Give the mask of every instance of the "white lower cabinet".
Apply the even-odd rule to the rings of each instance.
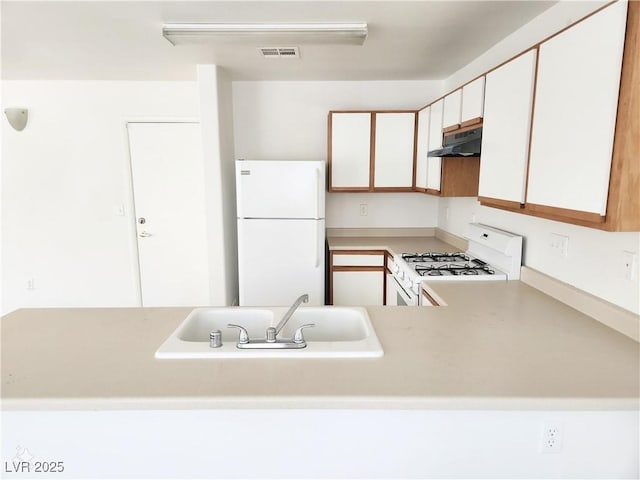
[[[360,305],[385,305],[385,251],[332,251],[330,269],[330,304],[337,305],[355,306]]]
[[[383,305],[383,295],[384,272],[380,271],[338,271],[333,273],[333,305]]]

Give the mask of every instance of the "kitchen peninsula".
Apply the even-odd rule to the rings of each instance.
[[[522,283],[491,281],[436,285],[438,295],[448,303],[445,307],[371,307],[367,310],[385,352],[379,359],[155,360],[154,351],[189,313],[189,308],[59,309],[22,309],[2,318],[2,399],[5,460],[19,444],[41,454],[64,456],[82,476],[109,465],[113,475],[188,476],[275,476],[297,479],[303,466],[311,476],[337,477],[349,465],[354,476],[403,477],[435,473],[553,476],[559,471],[632,479],[638,472],[639,343]],[[540,453],[540,428],[548,424],[562,427],[564,447],[559,456]],[[94,448],[110,448],[117,463],[129,459],[131,442],[143,450],[136,454],[141,463],[124,464],[80,462]],[[169,448],[173,460],[199,457],[187,470],[174,470],[152,453],[159,448]],[[285,464],[270,457],[283,442],[299,444]],[[479,448],[484,441],[485,457],[452,465],[445,458],[466,458]],[[264,461],[262,467],[236,462],[255,455]],[[76,443],[84,435],[98,435],[96,428],[103,432],[87,446]],[[207,470],[206,451],[225,448],[211,453],[217,467]],[[186,443],[193,453],[170,450]],[[318,455],[335,463],[311,463]],[[375,453],[379,447],[388,450],[384,459]],[[156,466],[143,463],[145,458],[155,458]],[[276,430],[273,425],[291,425],[291,429]],[[513,460],[502,461],[505,451]]]

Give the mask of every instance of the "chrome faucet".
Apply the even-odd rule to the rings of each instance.
[[[239,340],[235,346],[242,349],[252,348],[256,349],[261,348],[292,348],[297,349],[306,347],[306,342],[303,335],[303,329],[316,326],[313,324],[305,324],[298,327],[291,339],[285,339],[281,340],[276,338],[277,336],[292,316],[301,303],[307,303],[309,299],[308,294],[302,294],[292,305],[275,327],[268,327],[266,331],[266,338],[255,340],[250,339],[246,329],[241,326],[233,324],[228,324],[228,328],[238,328],[240,332]]]
[[[302,302],[307,303],[309,299],[308,294],[303,294],[295,300],[295,301],[279,322],[275,328],[274,337],[277,336],[289,320],[295,311],[300,305]],[[267,339],[269,336],[267,334]]]

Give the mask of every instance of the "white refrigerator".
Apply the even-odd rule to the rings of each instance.
[[[236,165],[236,184],[238,231],[239,299],[240,306],[289,306],[302,294],[309,294],[309,304],[324,305],[325,265],[325,161],[291,161],[237,160]]]

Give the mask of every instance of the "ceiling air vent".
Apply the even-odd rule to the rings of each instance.
[[[300,55],[298,47],[259,47],[258,49],[261,55],[265,58],[300,58]]]

